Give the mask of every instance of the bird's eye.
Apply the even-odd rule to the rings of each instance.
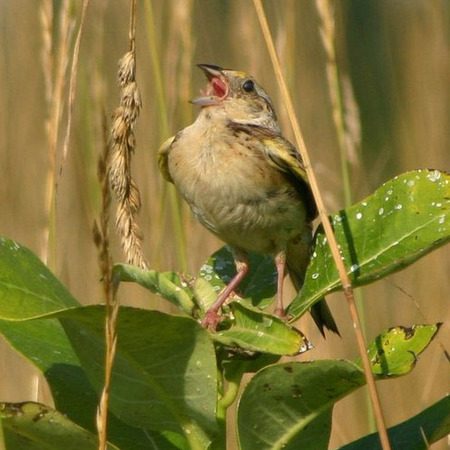
[[[254,90],[255,86],[253,81],[252,80],[248,80],[246,81],[245,81],[242,87],[243,87],[244,91],[248,92],[252,92]]]

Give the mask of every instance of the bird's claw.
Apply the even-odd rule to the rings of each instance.
[[[215,331],[222,318],[217,312],[213,311],[207,311],[201,322],[201,324],[204,328],[209,329],[213,331]]]
[[[282,308],[276,308],[274,312],[274,315],[278,317],[283,320],[284,320],[288,319],[288,315],[284,309]]]

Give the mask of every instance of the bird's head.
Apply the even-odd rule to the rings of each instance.
[[[263,126],[278,131],[277,117],[271,100],[265,90],[257,83],[255,79],[244,72],[220,68],[218,66],[206,64],[199,64],[198,67],[203,70],[208,80],[207,88],[201,95],[193,99],[191,102],[204,108],[220,108],[224,111],[227,118],[235,122],[251,124]]]

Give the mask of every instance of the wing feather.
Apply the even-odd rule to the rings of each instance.
[[[256,125],[234,122],[230,122],[230,126],[233,130],[247,133],[259,139],[264,143],[263,148],[268,162],[277,169],[285,173],[291,180],[298,190],[304,197],[308,212],[308,216],[310,220],[314,219],[317,215],[317,209],[303,162],[301,156],[292,144],[278,133],[267,128]]]
[[[166,180],[173,183],[173,181],[168,168],[168,156],[172,145],[176,138],[176,136],[172,136],[165,141],[160,147],[158,151],[158,163],[159,169],[163,176]]]

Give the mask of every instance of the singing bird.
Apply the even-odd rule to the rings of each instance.
[[[202,323],[207,328],[215,329],[220,319],[219,310],[231,293],[235,291],[249,269],[248,251],[274,256],[278,276],[275,313],[282,318],[285,314],[283,303],[283,282],[287,271],[297,291],[302,287],[307,266],[310,259],[312,236],[312,221],[317,215],[317,209],[300,155],[292,144],[282,136],[272,101],[266,92],[254,78],[243,72],[224,69],[214,65],[199,64],[209,81],[204,93],[190,101],[201,108],[193,124],[183,129],[163,144],[158,153],[158,163],[164,178],[175,185],[191,209],[196,219],[211,232],[229,245],[233,252],[237,273],[205,314]],[[322,300],[311,308],[312,317],[324,336],[324,327],[338,334],[336,324],[326,303]]]

